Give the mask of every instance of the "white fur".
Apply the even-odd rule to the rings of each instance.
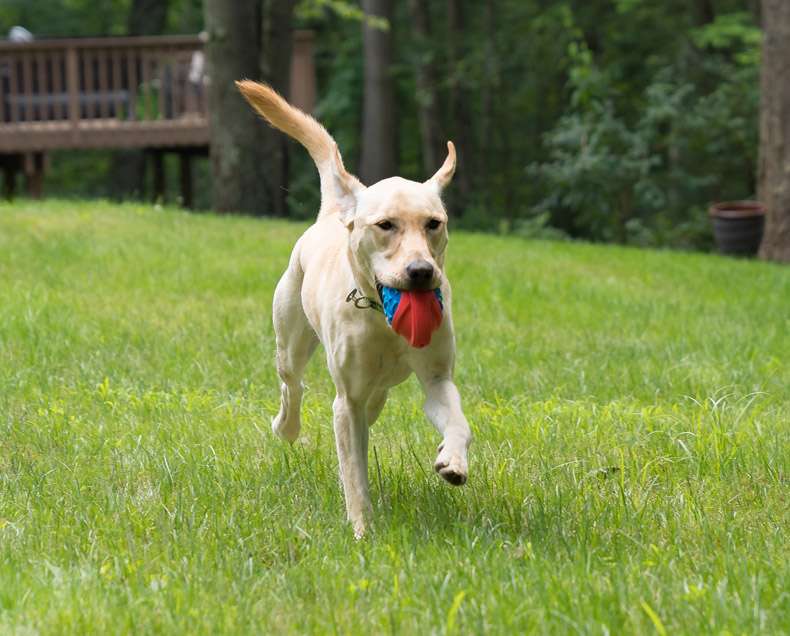
[[[295,138],[307,148],[319,168],[322,202],[317,222],[296,242],[288,267],[275,290],[273,308],[278,373],[281,379],[281,409],[271,424],[275,433],[292,443],[299,434],[303,371],[319,340],[324,346],[329,370],[338,391],[333,405],[335,438],[348,517],[357,536],[363,536],[371,508],[368,481],[368,431],[385,405],[388,390],[415,372],[425,392],[424,412],[443,437],[434,469],[451,483],[461,485],[467,478],[467,449],[471,440],[471,431],[461,408],[460,396],[452,378],[455,352],[450,285],[443,273],[447,216],[439,195],[451,179],[455,168],[455,149],[449,142],[446,163],[424,184],[394,177],[367,188],[346,171],[334,140],[317,121],[293,107],[268,86],[244,80],[237,85],[250,104],[272,124]],[[381,313],[346,302],[347,295],[354,287],[367,297],[377,298],[376,281],[393,288],[408,289],[407,264],[419,259],[434,265],[433,287],[441,287],[445,306],[442,323],[428,347],[416,350],[390,328]],[[386,220],[394,224],[389,231],[376,225]],[[440,222],[438,229],[428,229],[429,221]]]

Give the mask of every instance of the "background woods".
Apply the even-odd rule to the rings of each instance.
[[[790,262],[790,191],[788,187],[787,164],[790,159],[790,86],[787,81],[787,71],[790,58],[790,4],[779,0],[764,0],[763,7],[765,30],[764,58],[761,84],[762,96],[762,106],[760,128],[761,139],[760,176],[760,198],[768,207],[766,234],[761,247],[761,256],[771,259]]]
[[[296,28],[315,31],[319,99],[315,113],[335,135],[350,166],[368,183],[393,174],[421,180],[440,164],[446,139],[454,139],[461,157],[456,181],[447,201],[458,225],[530,236],[568,236],[593,240],[704,249],[712,242],[706,210],[710,201],[756,197],[757,179],[761,9],[758,2],[739,0],[613,0],[599,4],[576,0],[448,0],[444,2],[313,0],[290,1],[172,0],[155,3],[128,0],[98,5],[84,0],[13,0],[0,6],[0,31],[21,23],[38,37],[149,32],[173,33],[206,32],[214,138],[212,161],[198,164],[197,206],[310,219],[317,206],[316,176],[304,152],[287,153],[290,144],[255,120],[229,85],[230,80],[243,76],[267,79],[286,93],[289,33]],[[131,178],[109,152],[56,157],[47,180],[49,193],[129,198],[144,195],[147,190],[139,160],[123,161]]]
[[[287,97],[290,64],[293,3],[289,0],[262,0],[254,2],[234,2],[227,0],[205,0],[206,52],[208,77],[209,111],[211,119],[211,157],[214,195],[212,208],[221,212],[244,211],[281,216],[286,214],[285,194],[288,184],[287,146],[283,136],[268,126],[261,124],[256,116],[234,89],[234,81],[249,78],[264,79]]]

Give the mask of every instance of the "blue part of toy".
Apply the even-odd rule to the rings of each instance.
[[[391,324],[400,303],[401,297],[401,291],[397,289],[383,286],[380,286],[379,291],[384,311],[388,324]],[[436,288],[434,292],[443,311],[443,299],[440,288]]]
[[[401,299],[401,291],[393,288],[381,286],[380,291],[380,296],[381,296],[385,314],[388,324],[391,324]]]

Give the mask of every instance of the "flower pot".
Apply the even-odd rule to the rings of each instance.
[[[723,254],[741,256],[752,256],[756,255],[762,239],[765,221],[765,209],[763,205],[755,201],[719,202],[712,205],[708,211],[712,219],[715,242],[719,250]]]

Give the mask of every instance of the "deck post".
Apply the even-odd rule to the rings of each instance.
[[[79,94],[80,89],[79,84],[79,77],[78,56],[76,46],[69,46],[66,51],[66,78],[68,101],[69,119],[72,130],[72,136],[76,143],[79,135],[79,121],[81,116]]]
[[[184,208],[193,209],[193,194],[192,171],[192,156],[190,152],[179,152],[180,168],[180,178],[181,200],[181,204]]]
[[[308,30],[298,30],[294,32],[289,87],[289,98],[291,103],[307,113],[311,113],[315,108],[316,98],[316,73],[314,57],[315,39],[315,32]]]
[[[153,175],[153,202],[163,203],[166,192],[166,177],[164,159],[164,154],[161,150],[155,149],[151,151]]]
[[[28,153],[25,157],[24,163],[27,187],[28,194],[31,198],[40,199],[43,194],[43,183],[45,163],[45,158],[44,153],[38,152],[33,153]]]

